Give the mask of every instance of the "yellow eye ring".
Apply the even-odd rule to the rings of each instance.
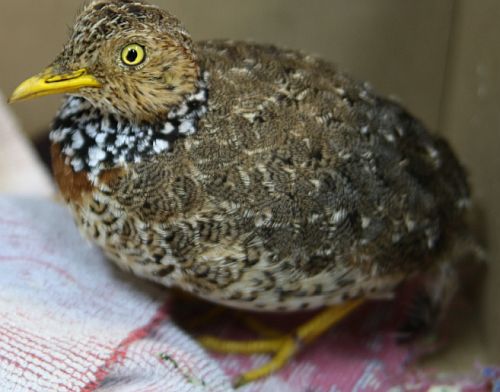
[[[124,47],[121,52],[121,59],[124,64],[128,66],[136,66],[141,64],[145,59],[146,55],[145,48],[140,45],[136,44],[131,44]]]

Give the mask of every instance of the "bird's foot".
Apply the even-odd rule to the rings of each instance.
[[[293,332],[280,336],[274,336],[277,332],[262,325],[253,324],[252,329],[259,331],[264,335],[270,337],[262,339],[250,341],[237,341],[220,339],[209,336],[204,336],[197,340],[206,348],[212,351],[230,354],[241,354],[248,355],[266,353],[272,353],[273,355],[270,361],[261,367],[249,371],[236,378],[234,382],[234,387],[239,387],[243,385],[260,379],[281,369],[303,345],[310,343],[361,305],[365,301],[361,300],[357,300],[327,308],[310,320],[297,328]]]

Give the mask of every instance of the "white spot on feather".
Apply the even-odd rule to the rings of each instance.
[[[206,91],[207,90],[203,89],[196,94],[189,98],[191,99],[188,100],[193,101],[199,101],[201,102],[206,101],[207,95],[206,96]]]
[[[91,147],[89,150],[89,161],[88,163],[90,167],[94,167],[98,166],[100,162],[104,160],[106,157],[106,152],[100,148],[96,146],[95,147]]]
[[[186,115],[188,111],[189,108],[188,107],[186,104],[184,104],[177,110],[176,114],[177,116],[181,116],[181,117]]]
[[[175,130],[175,128],[170,122],[166,122],[164,126],[160,131],[160,133],[167,135],[171,133]]]
[[[409,217],[405,217],[405,223],[407,228],[409,232],[413,232],[415,230],[416,226],[416,222]]]
[[[169,146],[170,146],[168,142],[160,139],[157,140],[156,139],[153,145],[153,148],[156,153],[160,153],[165,151],[168,150]]]
[[[80,149],[84,145],[85,141],[80,131],[76,131],[72,136],[72,148],[76,150]]]
[[[182,134],[186,135],[190,135],[194,133],[196,131],[192,120],[188,120],[190,121],[183,121],[179,127],[179,132]]]
[[[125,135],[122,134],[118,135],[115,144],[118,147],[120,147],[126,144],[128,139],[129,138]]]
[[[333,214],[331,219],[331,223],[335,224],[335,225],[340,223],[344,221],[347,216],[347,211],[342,209],[343,210],[339,210]]]
[[[94,138],[96,137],[97,133],[97,126],[94,124],[88,124],[86,128],[86,132],[89,137]]]
[[[252,124],[254,123],[256,118],[257,118],[258,114],[259,113],[253,112],[249,112],[251,113],[243,113],[242,116]]]
[[[96,143],[101,146],[105,143],[107,135],[105,134],[107,133],[99,133],[95,138]]]
[[[74,171],[77,172],[78,172],[84,169],[84,163],[82,159],[78,158],[74,158],[71,162],[71,165]]]
[[[64,154],[69,157],[75,156],[74,155],[75,151],[69,146],[66,146],[63,150],[63,154]]]

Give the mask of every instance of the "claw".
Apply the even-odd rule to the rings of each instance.
[[[241,341],[227,340],[206,336],[199,338],[198,341],[206,348],[212,351],[229,354],[242,354],[247,355],[267,353],[273,353],[272,359],[261,367],[249,371],[236,378],[233,386],[238,387],[265,377],[283,368],[287,363],[302,346],[313,341],[335,324],[342,320],[349,314],[363,304],[365,300],[357,300],[340,305],[332,307],[326,309],[304,324],[298,327],[293,333],[278,337],[249,341]],[[255,329],[264,331],[264,335],[271,335],[277,332],[259,324],[254,324]]]

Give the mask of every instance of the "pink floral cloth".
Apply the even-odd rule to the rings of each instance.
[[[82,239],[66,209],[49,201],[0,198],[0,391],[75,392],[231,391],[230,377],[266,361],[268,356],[247,357],[210,355],[200,348],[192,338],[172,321],[168,292],[163,288],[134,278],[115,269],[97,249]],[[405,365],[411,354],[409,347],[395,344],[394,333],[398,310],[390,303],[375,303],[365,307],[303,351],[284,370],[264,380],[241,388],[243,392],[264,391],[330,392],[337,391],[426,391],[432,387],[429,378],[406,370]],[[492,388],[495,371],[491,371],[468,382],[451,383],[461,390],[480,391]],[[242,335],[235,325],[221,321],[216,330],[222,336]]]

